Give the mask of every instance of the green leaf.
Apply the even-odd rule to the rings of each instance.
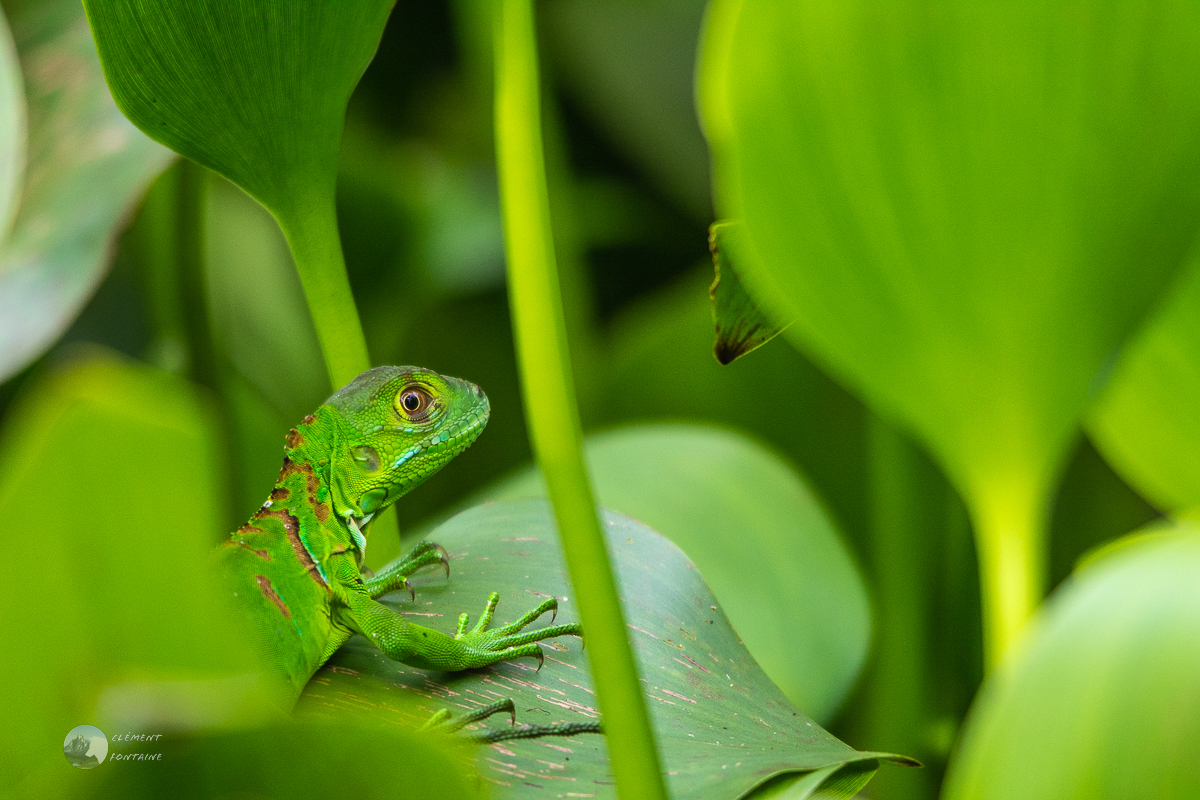
[[[1200,505],[1200,418],[1195,411],[1200,405],[1200,263],[1194,263],[1165,307],[1126,349],[1108,386],[1091,415],[1087,430],[1109,463],[1141,493],[1160,508],[1174,512]]]
[[[969,502],[979,539],[989,658],[995,661],[1037,601],[1044,575],[1043,534],[1047,499],[1102,369],[1182,264],[1200,219],[1200,83],[1178,79],[1200,73],[1200,8],[1168,2],[992,4],[968,0],[783,4],[730,0],[714,5],[710,16],[699,91],[713,151],[719,213],[745,221],[755,253],[742,273],[756,297],[798,317],[790,335],[878,408],[920,434]]]
[[[765,344],[783,331],[789,323],[782,325],[774,324],[760,308],[747,291],[733,265],[736,261],[736,239],[743,234],[743,226],[736,222],[718,222],[711,225],[709,231],[709,246],[713,259],[715,277],[709,291],[715,335],[713,353],[719,364],[726,365]]]
[[[821,729],[793,706],[748,654],[694,566],[674,545],[642,524],[614,512],[604,512],[603,525],[624,602],[623,607],[673,798],[739,797],[772,775],[893,757],[855,751]],[[341,649],[307,686],[298,713],[335,718],[353,712],[402,724],[419,724],[440,707],[459,712],[508,696],[515,700],[519,723],[595,720],[598,713],[587,659],[576,639],[564,638],[546,646],[542,670],[527,662],[506,662],[484,670],[455,674],[427,673],[389,660],[358,636]],[[478,614],[491,590],[501,593],[496,622],[513,619],[550,594],[560,599],[559,620],[579,619],[575,597],[565,577],[558,537],[548,504],[537,501],[494,502],[466,511],[437,529],[430,538],[446,547],[452,556],[449,582],[436,570],[415,576],[416,602],[394,593],[383,600],[411,620],[451,632],[460,613]],[[613,796],[604,737],[585,734],[575,737],[506,742],[479,749],[475,763],[498,796],[553,797],[566,791]],[[508,720],[492,717],[487,726],[506,726]],[[410,701],[414,694],[424,700],[414,710]]]
[[[787,464],[757,443],[731,431],[693,425],[660,424],[632,427],[587,437],[586,458],[599,504],[636,518],[668,538],[695,563],[754,658],[790,700],[819,722],[831,719],[860,673],[870,643],[871,623],[867,594],[860,574],[815,494]],[[532,469],[483,494],[485,499],[513,499],[545,496],[540,474]]]
[[[84,4],[110,87],[119,106],[134,124],[168,147],[228,177],[277,214],[332,193],[345,110],[350,95],[374,54],[394,0],[347,3],[324,0],[259,2],[252,5],[224,0],[166,4],[152,0],[88,0]]]
[[[16,0],[5,4],[25,78],[24,91],[28,106],[28,132],[24,132],[23,115],[17,110],[9,68],[0,77],[0,150],[10,159],[11,125],[22,125],[17,138],[25,137],[28,161],[20,189],[20,203],[7,238],[0,243],[0,381],[8,378],[44,352],[74,319],[100,282],[109,265],[120,226],[152,178],[168,165],[171,154],[147,139],[126,122],[108,93],[79,3],[72,0]],[[11,165],[0,164],[0,234],[13,210],[5,186],[21,176]]]
[[[155,763],[121,763],[98,770],[73,796],[80,798],[133,798],[149,800],[165,797],[202,800],[218,797],[246,797],[292,800],[350,797],[363,800],[403,797],[457,800],[484,796],[482,788],[461,755],[440,738],[386,726],[364,726],[337,722],[330,724],[288,723],[246,730],[169,735],[150,746],[139,744],[126,748],[138,752],[162,753]]]
[[[946,800],[1107,798],[1159,800],[1200,796],[1200,653],[1196,633],[1200,628],[1200,527],[1179,522],[1172,527],[1128,537],[1131,541],[1098,556],[1074,575],[1047,604],[1044,614],[1012,659],[988,681],[977,700],[947,778]]]
[[[0,706],[22,723],[0,729],[8,780],[36,782],[62,768],[57,753],[45,747],[80,723],[115,724],[114,733],[132,719],[177,725],[181,718],[223,719],[231,710],[214,707],[222,685],[212,682],[250,665],[223,628],[217,592],[205,568],[217,521],[220,458],[214,447],[217,429],[212,410],[195,396],[190,385],[174,376],[93,351],[30,383],[10,408],[0,440],[0,533],[7,551],[36,553],[34,568],[9,570],[0,599],[0,636],[12,644],[0,650]],[[153,700],[152,680],[185,681],[196,690]]]
[[[85,7],[109,85],[122,111],[148,135],[232,180],[270,210],[285,233],[297,265],[333,386],[341,386],[371,365],[346,273],[334,209],[337,159],[348,98],[376,50],[394,0],[346,3],[329,0],[270,0],[249,5],[233,0],[166,3],[150,0],[87,0]]]

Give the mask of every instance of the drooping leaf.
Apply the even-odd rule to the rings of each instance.
[[[702,65],[701,102],[713,152],[719,213],[745,221],[754,253],[742,273],[757,298],[799,318],[788,332],[878,408],[920,434],[971,505],[979,538],[990,656],[995,660],[1036,600],[1043,571],[1041,535],[1047,498],[1099,372],[1181,267],[1200,220],[1200,83],[1178,77],[1200,75],[1200,8],[1168,2],[994,4],[969,2],[729,2],[713,5]]]
[[[332,198],[338,152],[348,98],[374,54],[394,0],[348,3],[323,0],[258,2],[251,5],[230,0],[172,3],[145,0],[88,0],[84,3],[110,88],[121,110],[141,129],[168,147],[228,177],[278,215]]]
[[[27,158],[19,206],[8,237],[0,245],[0,381],[9,377],[45,351],[76,316],[100,282],[109,265],[120,225],[151,179],[169,164],[170,153],[152,142],[130,125],[113,103],[105,83],[80,5],[72,0],[14,0],[5,4],[24,75],[24,91],[28,106]],[[9,117],[0,109],[4,127],[20,122],[21,116]],[[5,201],[0,198],[0,230],[6,220]],[[16,176],[4,177],[9,167],[0,166],[0,182]]]
[[[735,240],[743,231],[739,222],[717,222],[709,227],[709,246],[713,259],[715,277],[709,291],[715,335],[713,353],[719,364],[726,365],[765,344],[783,331],[791,323],[777,324],[771,321],[746,290],[734,267],[736,246]]]
[[[602,515],[629,628],[672,797],[736,798],[777,773],[809,771],[832,765],[862,763],[869,769],[886,754],[857,752],[825,732],[791,704],[749,656],[694,566],[673,544],[643,525],[612,511]],[[577,639],[566,638],[546,646],[544,667],[524,662],[506,662],[484,670],[452,674],[428,673],[391,661],[363,639],[355,638],[339,651],[308,685],[299,710],[320,717],[359,712],[399,724],[418,724],[441,707],[458,713],[509,696],[515,701],[519,724],[595,720],[598,714],[587,661]],[[566,580],[556,531],[548,504],[538,500],[492,503],[466,511],[437,529],[430,538],[448,548],[452,558],[449,582],[437,571],[415,577],[416,601],[392,594],[383,601],[415,622],[451,632],[461,611],[476,615],[491,590],[501,594],[494,624],[513,619],[551,594],[559,599],[559,620],[577,619],[574,597]],[[613,791],[603,737],[587,734],[571,738],[508,741],[480,749],[475,763],[498,797],[554,797],[565,792],[611,798]],[[493,717],[487,726],[509,724]],[[425,701],[412,707],[413,694]]]
[[[977,701],[947,778],[946,800],[1061,800],[1065,798],[1182,799],[1200,796],[1200,639],[1200,527],[1180,522],[1172,527],[1129,537],[1083,566],[1049,601],[1042,616],[1015,657],[987,682]]]
[[[815,494],[787,464],[753,441],[730,431],[694,425],[639,425],[591,436],[586,441],[586,457],[599,504],[635,518],[667,537],[694,562],[758,664],[795,704],[817,721],[831,720],[860,672],[870,643],[871,621],[866,589],[852,560]],[[532,469],[482,494],[485,499],[520,499],[546,496],[541,475]]]
[[[10,570],[0,602],[0,633],[14,644],[0,650],[0,704],[19,725],[4,725],[0,738],[7,762],[0,793],[15,784],[55,778],[62,766],[58,753],[45,746],[81,723],[107,724],[138,719],[177,722],[177,704],[148,702],[137,686],[151,679],[203,682],[224,677],[246,664],[221,625],[220,606],[205,567],[217,522],[219,458],[213,413],[182,379],[99,352],[75,360],[30,385],[7,414],[0,444],[0,535],[7,550],[36,552],[37,568]],[[204,708],[208,720],[236,716],[235,709]]]
[[[1090,417],[1088,431],[1111,465],[1142,494],[1163,510],[1178,511],[1200,505],[1200,416],[1196,412],[1200,405],[1200,264],[1194,263],[1166,306],[1124,351],[1111,381]]]

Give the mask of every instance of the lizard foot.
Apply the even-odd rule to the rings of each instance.
[[[582,733],[601,733],[600,721],[595,721],[516,726],[515,705],[510,697],[456,717],[447,709],[441,709],[432,716],[420,730],[425,731],[435,731],[448,734],[456,733],[469,724],[480,721],[500,712],[508,712],[511,727],[486,730],[465,734],[461,737],[477,743],[492,743],[514,739],[538,738],[545,736],[570,736]]]
[[[409,575],[424,567],[439,563],[444,567],[446,577],[449,578],[449,556],[443,547],[433,542],[423,541],[418,544],[399,562],[366,581],[366,589],[369,596],[374,599],[394,590],[401,589],[410,592],[410,598],[415,599],[415,592],[407,579]]]
[[[463,613],[459,618],[457,632],[453,638],[463,646],[469,666],[477,668],[502,661],[525,657],[537,658],[539,671],[544,661],[542,649],[536,642],[546,639],[567,635],[582,637],[581,623],[565,623],[527,631],[522,630],[546,612],[553,612],[552,622],[556,618],[558,601],[551,596],[516,621],[488,631],[500,595],[494,591],[489,597],[485,609],[474,627],[468,632],[469,614]]]

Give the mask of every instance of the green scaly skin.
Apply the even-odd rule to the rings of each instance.
[[[218,567],[270,664],[286,676],[289,701],[295,700],[311,676],[353,633],[361,634],[392,659],[427,670],[458,671],[528,656],[542,662],[541,640],[564,635],[582,636],[578,622],[523,631],[542,614],[557,611],[557,602],[551,597],[514,622],[489,631],[488,627],[500,596],[492,593],[477,624],[468,631],[468,614],[462,614],[454,636],[412,623],[376,600],[386,592],[410,588],[406,577],[419,568],[442,563],[449,575],[448,557],[440,546],[423,541],[401,562],[369,579],[362,575],[366,525],[374,515],[440,469],[475,440],[487,422],[490,404],[482,391],[471,383],[415,367],[381,367],[368,370],[338,392],[289,434],[281,475],[265,504],[217,550]],[[548,726],[542,733],[567,732]]]

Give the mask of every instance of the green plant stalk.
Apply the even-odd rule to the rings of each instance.
[[[1018,487],[1009,492],[993,490],[979,495],[969,504],[974,526],[980,575],[985,672],[990,672],[1000,663],[1017,639],[1040,602],[1046,573],[1046,550],[1045,546],[1046,504],[1040,491]]]
[[[542,142],[537,57],[531,0],[500,0],[495,24],[496,92],[496,146],[513,324],[532,448],[547,484],[588,644],[589,661],[595,681],[618,793],[623,798],[666,798],[659,759],[589,481],[582,455],[582,437],[572,378],[554,253]]]
[[[338,226],[333,186],[315,188],[309,195],[297,195],[302,201],[275,214],[291,251],[326,365],[332,388],[344,386],[371,366],[365,338],[348,279]],[[399,532],[395,507],[388,507],[369,523],[374,538],[399,539]]]
[[[306,203],[302,196],[291,208],[276,210],[276,218],[285,235],[293,256],[333,388],[341,387],[371,366],[362,328],[347,276],[343,252],[340,242],[333,191],[331,186],[327,191],[312,191]]]

